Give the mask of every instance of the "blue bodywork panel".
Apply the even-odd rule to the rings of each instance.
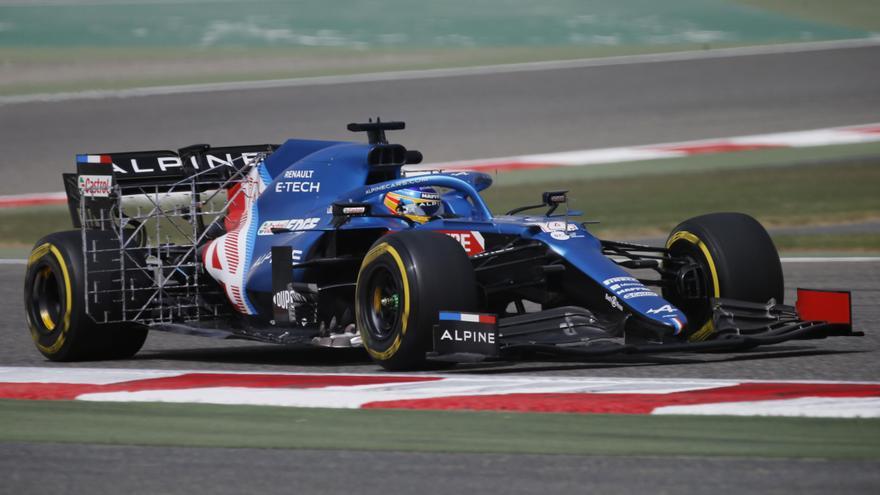
[[[334,202],[368,203],[374,212],[392,213],[382,204],[385,193],[405,188],[431,186],[442,189],[443,210],[456,218],[437,219],[411,228],[444,231],[477,231],[483,234],[500,234],[539,241],[605,290],[608,307],[602,310],[634,313],[667,327],[677,336],[687,322],[683,312],[649,289],[604,254],[599,240],[583,226],[557,216],[493,216],[478,192],[492,185],[490,175],[476,172],[431,173],[403,176],[399,167],[385,168],[386,174],[381,180],[371,184],[370,178],[376,167],[367,162],[373,145],[357,143],[290,139],[260,164],[262,175],[268,186],[255,203],[260,226],[250,229],[248,242],[254,246],[249,252],[246,291],[270,292],[272,288],[270,257],[271,246],[290,245],[296,261],[307,261],[315,244],[331,230],[371,229],[400,230],[412,227],[407,222],[394,218],[354,217],[342,225],[335,225],[330,208]],[[272,225],[289,228],[295,231],[279,233],[271,232]]]

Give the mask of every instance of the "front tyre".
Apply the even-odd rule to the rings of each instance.
[[[699,299],[689,298],[672,288],[663,289],[663,296],[686,313],[689,324],[688,338],[692,341],[705,340],[713,334],[712,309],[709,304],[709,298],[726,298],[765,304],[772,299],[777,303],[783,303],[784,291],[783,273],[778,253],[769,235],[762,225],[752,217],[741,213],[712,213],[688,219],[674,228],[667,241],[666,246],[672,258],[688,259],[700,266],[703,277],[702,284],[706,297]]]
[[[28,259],[24,288],[24,306],[31,335],[36,347],[44,356],[53,361],[69,361],[131,358],[142,346],[147,336],[147,327],[131,323],[97,324],[85,311],[85,281],[81,231],[65,231],[47,235],[37,242]],[[109,257],[89,264],[100,270],[111,270],[114,266],[118,268],[118,258],[115,265]],[[105,242],[109,241],[109,234],[96,231],[87,231],[87,241]],[[90,282],[101,282],[111,274],[105,273],[91,277]]]
[[[355,305],[357,324],[365,347],[372,359],[388,370],[405,370],[423,367],[432,339],[432,327],[437,321],[439,310],[472,311],[477,309],[478,297],[474,271],[466,254],[458,242],[446,235],[428,231],[404,231],[383,236],[375,243],[364,257],[357,280]]]

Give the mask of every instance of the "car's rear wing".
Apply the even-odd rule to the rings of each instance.
[[[190,190],[201,191],[216,188],[248,164],[261,159],[275,150],[280,145],[264,144],[223,147],[212,147],[206,144],[197,144],[182,148],[177,151],[162,150],[110,153],[76,154],[77,173],[64,173],[63,178],[73,224],[79,228],[81,219],[80,210],[83,205],[83,198],[91,198],[100,203],[102,198],[108,198],[113,195],[135,195],[158,191],[181,190],[181,182],[187,182]]]

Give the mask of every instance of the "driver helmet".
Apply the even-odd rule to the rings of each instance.
[[[384,198],[384,205],[390,210],[392,214],[404,216],[418,223],[425,223],[438,213],[441,206],[440,195],[434,187],[425,186],[413,188],[397,190],[387,193]]]

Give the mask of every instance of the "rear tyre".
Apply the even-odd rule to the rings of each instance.
[[[479,302],[474,272],[468,257],[458,242],[446,235],[427,231],[405,231],[384,236],[373,245],[364,258],[359,273],[356,290],[356,321],[365,347],[372,359],[388,370],[409,370],[423,367],[432,339],[432,327],[437,321],[439,310],[475,311]]]
[[[68,361],[121,359],[130,357],[137,353],[143,345],[147,335],[146,326],[130,323],[98,324],[85,313],[85,281],[81,231],[65,231],[47,235],[38,241],[32,251],[28,261],[24,287],[24,304],[31,335],[38,350],[47,358],[54,361]],[[111,270],[120,266],[108,257],[90,262],[90,266],[99,270]],[[87,231],[87,242],[111,242],[111,234],[99,231]],[[111,274],[104,273],[90,276],[89,283],[110,284]]]
[[[782,269],[778,253],[768,233],[760,223],[750,216],[740,213],[713,213],[688,219],[674,228],[667,241],[666,247],[672,257],[686,257],[700,265],[707,298],[701,300],[688,299],[674,289],[664,289],[663,296],[685,312],[688,319],[688,338],[693,341],[706,340],[714,331],[711,318],[712,312],[708,298],[727,298],[766,304],[771,299],[782,304],[784,296],[784,283]]]

